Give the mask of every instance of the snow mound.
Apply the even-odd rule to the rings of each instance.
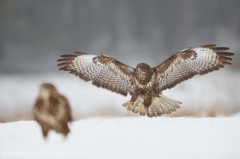
[[[117,118],[89,118],[74,122],[70,126],[71,132],[66,139],[61,135],[51,131],[46,141],[43,139],[40,127],[35,121],[23,121],[0,124],[0,158],[59,158],[76,158],[121,159],[125,158],[134,159],[132,158],[144,159],[148,158],[155,159],[163,158],[174,159],[199,159],[203,158],[208,159],[240,158],[240,153],[239,149],[240,145],[240,122],[239,117],[223,118],[186,118],[182,117],[176,118],[163,118],[131,117],[121,117]]]

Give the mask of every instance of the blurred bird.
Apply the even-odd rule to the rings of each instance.
[[[72,121],[72,117],[71,110],[68,100],[63,96],[58,93],[56,89],[52,84],[48,83],[44,83],[40,85],[40,91],[39,96],[36,101],[34,108],[34,116],[36,121],[41,125],[44,138],[46,138],[50,129],[54,130],[58,133],[62,133],[65,137],[70,131],[70,130],[67,123]]]
[[[151,67],[145,63],[139,63],[135,69],[113,58],[103,54],[97,55],[90,54],[83,52],[74,52],[73,54],[63,55],[61,59],[57,60],[59,62],[60,70],[68,71],[73,74],[86,81],[92,81],[93,85],[100,87],[125,96],[129,94],[132,96],[130,100],[123,104],[128,110],[141,115],[148,115],[148,117],[155,117],[160,116],[163,114],[170,114],[180,107],[181,102],[174,100],[162,95],[162,91],[172,88],[182,82],[191,78],[196,75],[203,75],[222,68],[226,65],[231,65],[231,57],[235,54],[227,51],[229,47],[218,47],[214,44],[210,44],[201,46],[194,48],[190,47],[176,53],[162,63],[155,67]]]

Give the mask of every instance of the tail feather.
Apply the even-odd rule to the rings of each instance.
[[[158,116],[162,116],[163,113],[164,115],[164,113],[161,107],[156,107],[155,105],[155,116],[157,117]]]
[[[171,114],[169,113],[174,112],[181,107],[178,105],[182,103],[181,102],[174,100],[165,96],[161,94],[160,93],[160,97],[153,97],[151,105],[147,108],[145,105],[141,110],[139,106],[143,104],[143,99],[140,97],[135,101],[131,107],[129,106],[128,105],[128,104],[130,101],[125,102],[123,105],[123,106],[127,107],[128,110],[133,112],[136,113],[140,113],[140,115],[144,115],[143,116],[147,114],[148,117],[156,117],[161,116],[164,114]]]
[[[160,93],[160,97],[164,100],[170,103],[178,104],[182,104],[182,102],[172,99],[161,94]],[[179,106],[179,108],[180,108],[180,107]]]
[[[140,115],[145,116],[147,113],[147,108],[146,107],[142,107],[144,108],[140,110]],[[139,109],[139,108],[138,107],[138,109]]]
[[[154,115],[154,108],[153,107],[149,107],[147,111],[147,116],[149,117],[153,117]]]
[[[164,101],[162,103],[162,107],[166,107],[164,108],[168,111],[165,113],[169,114],[174,111],[176,111],[175,107],[173,106],[175,105]]]
[[[150,105],[152,106],[149,106],[148,111],[147,113],[148,117],[152,117],[155,116],[153,117],[162,116],[162,114],[164,114],[162,109],[161,108],[154,105]]]

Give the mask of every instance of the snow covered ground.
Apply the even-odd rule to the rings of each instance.
[[[135,117],[95,118],[87,118],[73,122],[70,126],[71,132],[67,138],[63,138],[63,136],[52,131],[50,133],[47,140],[43,139],[39,125],[34,121],[22,121],[0,124],[0,158],[6,159],[11,158],[82,158],[105,159],[147,159],[157,159],[161,158],[165,159],[227,159],[240,159],[240,153],[239,149],[240,145],[240,115],[233,117],[211,118],[186,118],[184,117],[170,118],[163,117],[159,118]]]
[[[131,112],[128,112],[125,107],[120,105],[129,100],[131,96],[124,97],[106,90],[95,87],[89,82],[85,82],[74,76],[65,72],[60,72],[57,74],[50,74],[4,75],[0,75],[0,122],[7,122],[11,121],[32,119],[32,108],[37,97],[39,86],[42,82],[50,82],[56,86],[60,93],[66,96],[69,100],[73,110],[73,115],[75,119],[79,119],[94,116],[129,116],[136,115]],[[240,111],[240,71],[233,71],[226,68],[203,76],[197,76],[176,86],[170,90],[163,91],[163,94],[169,97],[182,102],[181,107],[178,111],[170,115],[170,117],[177,116],[193,116],[197,117],[208,116],[228,116]]]

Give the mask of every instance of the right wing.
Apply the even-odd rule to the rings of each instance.
[[[213,44],[208,44],[210,45],[206,45],[194,48],[188,48],[181,51],[173,55],[168,59],[156,67],[155,68],[158,75],[157,80],[158,78],[158,92],[161,93],[164,89],[169,89],[184,81],[189,79],[198,74],[201,75],[206,74],[215,70],[219,70],[219,69],[224,67],[224,65],[231,65],[231,60],[233,59],[228,56],[234,56],[234,53],[226,52],[229,48],[225,47],[217,47]]]
[[[111,91],[122,95],[127,96],[128,93],[132,94],[132,93],[135,88],[135,86],[132,81],[133,76],[134,72],[134,68],[133,68],[122,63],[111,57],[102,54],[98,55],[94,55],[82,52],[73,52],[73,54],[66,55],[62,55],[60,60],[56,60],[59,62],[58,66],[62,66],[58,69],[61,70],[68,71],[72,74],[74,74],[85,81],[92,81],[92,84],[98,87],[100,87]]]

